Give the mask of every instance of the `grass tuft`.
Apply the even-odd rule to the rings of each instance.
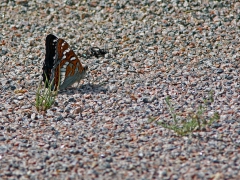
[[[53,80],[50,84],[47,80],[44,85],[45,86],[43,87],[40,81],[36,94],[36,101],[35,105],[37,110],[40,111],[45,111],[50,108],[54,103],[58,93],[58,88],[56,91],[52,90],[52,86]],[[45,88],[45,87],[49,87],[47,88]]]
[[[207,105],[209,105],[214,102],[212,93],[211,91],[210,95],[209,100],[204,99],[203,101],[204,103],[199,105],[199,106],[196,111],[191,113],[188,117],[183,119],[184,120],[178,120],[180,119],[177,114],[173,107],[169,96],[165,99],[166,103],[168,107],[173,120],[172,123],[166,124],[168,123],[160,122],[158,118],[149,118],[150,122],[154,121],[165,128],[172,130],[179,135],[183,136],[191,133],[197,130],[203,130],[208,124],[208,126],[212,124],[212,123],[220,118],[219,114],[216,111],[210,118],[205,115],[207,111]]]

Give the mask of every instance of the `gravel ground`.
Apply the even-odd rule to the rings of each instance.
[[[0,179],[143,179],[240,179],[240,56],[240,2],[232,0],[213,1],[209,0],[195,1],[174,0],[170,1],[152,0],[138,0],[120,1],[116,0],[86,1],[69,0],[61,1],[35,0],[31,1],[23,0],[3,0],[0,4],[1,21],[0,48],[1,60],[0,81]],[[37,112],[34,105],[36,91],[41,78],[43,61],[45,56],[45,36],[50,33],[62,37],[69,43],[78,56],[91,46],[109,47],[109,54],[100,58],[81,59],[82,63],[89,66],[88,74],[79,87],[74,86],[59,93],[54,106],[45,112]],[[206,116],[210,117],[214,112],[218,112],[220,116],[219,120],[203,130],[183,137],[179,136],[174,132],[154,123],[149,123],[149,119],[156,118],[161,122],[172,123],[172,119],[168,107],[165,102],[165,97],[170,96],[172,104],[177,113],[183,118],[197,110],[203,99],[209,97],[210,92],[213,92],[214,102],[207,107]]]

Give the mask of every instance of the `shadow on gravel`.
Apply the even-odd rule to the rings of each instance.
[[[92,84],[88,83],[88,84],[81,85],[77,87],[70,87],[64,90],[59,91],[58,94],[74,94],[79,93],[83,94],[94,93],[98,94],[99,93],[106,93],[108,90],[109,89],[105,87],[105,84]]]

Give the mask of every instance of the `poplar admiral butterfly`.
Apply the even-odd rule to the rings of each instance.
[[[83,79],[85,75],[88,68],[87,66],[84,67],[76,55],[70,47],[68,43],[62,39],[55,36],[51,34],[50,34],[48,35],[47,35],[45,44],[46,48],[46,53],[44,62],[43,67],[43,74],[42,74],[46,87],[48,87],[48,83],[52,82],[52,88],[56,90],[59,88],[59,90],[65,89],[66,88],[72,85],[76,82],[78,82],[79,83],[81,79]]]

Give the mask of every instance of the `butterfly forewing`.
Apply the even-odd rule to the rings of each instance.
[[[60,86],[60,89],[62,89],[72,85],[74,82],[79,80],[81,73],[84,73],[82,72],[87,70],[83,67],[80,61],[76,55],[70,47],[68,43],[62,39],[58,39],[56,47],[57,52],[56,57],[57,57],[53,70],[54,73],[51,75],[54,75],[54,84],[55,88],[59,86]]]

